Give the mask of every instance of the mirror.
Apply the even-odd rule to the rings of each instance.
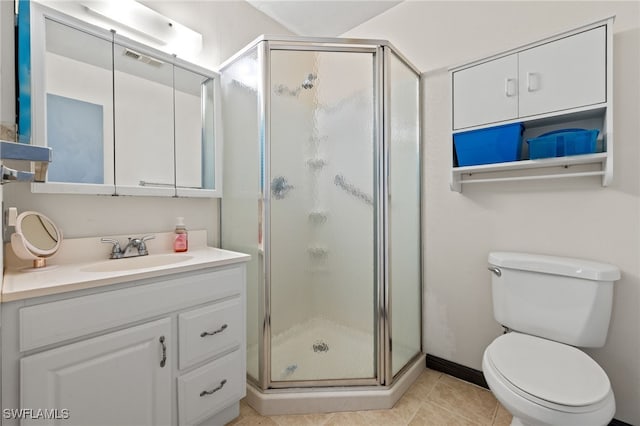
[[[32,192],[211,197],[220,197],[221,181],[220,131],[215,125],[219,112],[216,104],[218,74],[89,24],[37,3],[31,3],[31,53],[32,143],[53,147],[53,158],[46,184],[32,184]]]
[[[47,258],[54,255],[58,250],[61,244],[63,238],[61,232],[55,224],[47,217],[40,213],[32,211],[26,211],[17,216],[15,227],[16,232],[11,235],[11,245],[16,256],[24,260],[32,260],[34,269],[45,267]]]
[[[39,82],[44,87],[41,96],[33,93],[34,113],[34,140],[42,140],[44,145],[51,147],[53,159],[48,171],[47,182],[80,184],[93,187],[96,192],[105,185],[113,185],[114,146],[113,137],[113,98],[111,41],[48,18],[44,22],[45,49],[42,63],[43,81]],[[34,83],[34,90],[39,87]],[[109,37],[109,33],[102,36]]]
[[[216,181],[214,164],[216,156],[215,148],[214,119],[215,80],[209,76],[176,66],[174,70],[175,104],[176,184],[177,195],[190,195],[197,194],[192,190],[214,190]]]
[[[146,189],[152,195],[174,195],[174,138],[173,65],[150,54],[118,44],[114,44],[114,81],[116,156],[116,193],[126,195],[134,195],[146,192],[139,189]],[[195,124],[195,131],[201,128],[199,120]]]

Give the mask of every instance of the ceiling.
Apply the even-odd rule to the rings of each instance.
[[[342,1],[324,0],[247,0],[251,5],[270,17],[297,35],[308,36],[318,36],[333,37],[338,36],[380,14],[402,2],[402,0],[392,0],[358,1],[346,0]]]

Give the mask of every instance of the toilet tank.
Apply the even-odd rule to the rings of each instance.
[[[613,282],[620,278],[620,271],[616,266],[587,260],[511,252],[491,252],[489,256],[489,268],[492,272],[492,289],[494,312],[494,317],[500,324],[513,330],[581,347],[601,347],[605,343],[611,315],[613,294]]]

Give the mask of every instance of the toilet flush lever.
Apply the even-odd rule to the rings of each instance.
[[[488,270],[492,272],[498,276],[499,277],[501,277],[502,273],[500,269],[498,267],[492,266],[488,266]]]

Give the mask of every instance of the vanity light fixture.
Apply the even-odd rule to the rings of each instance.
[[[171,54],[188,57],[192,56],[200,52],[202,48],[202,35],[193,30],[149,8],[134,0],[103,0],[101,1],[85,1],[81,3],[88,13],[108,24],[109,29],[121,30],[127,36],[134,38],[140,38],[152,43],[159,49]]]

